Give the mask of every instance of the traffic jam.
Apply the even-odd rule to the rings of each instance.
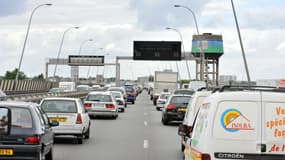
[[[54,160],[54,139],[58,137],[65,136],[75,138],[78,144],[81,144],[90,138],[91,120],[97,117],[103,117],[117,119],[119,115],[119,112],[123,112],[126,110],[128,103],[134,104],[137,96],[142,92],[142,88],[131,85],[125,85],[122,87],[101,87],[90,91],[84,99],[63,97],[52,97],[43,98],[39,104],[29,102],[11,101],[0,101],[0,131],[1,135],[0,140],[0,159],[19,159]]]
[[[177,129],[178,136],[177,141],[181,141],[181,153],[185,160],[239,159],[274,160],[278,160],[285,159],[284,150],[285,152],[284,131],[285,100],[283,100],[285,90],[280,88],[250,86],[252,87],[230,86],[225,86],[218,88],[206,88],[205,83],[197,82],[190,83],[190,88],[179,89],[173,88],[169,85],[166,90],[165,85],[161,83],[155,87],[144,87],[129,84],[122,87],[116,87],[112,86],[90,91],[86,97],[82,100],[78,98],[52,97],[43,98],[39,104],[27,102],[3,101],[0,104],[0,113],[1,120],[0,128],[1,136],[0,155],[1,159],[43,159],[50,160],[54,159],[54,138],[62,136],[68,136],[76,139],[77,143],[81,144],[92,136],[90,131],[92,120],[97,117],[107,117],[116,120],[120,114],[126,111],[128,106],[134,104],[138,95],[144,91],[148,94],[153,106],[157,112],[161,112],[161,123],[165,126],[170,125],[174,122],[179,122]]]

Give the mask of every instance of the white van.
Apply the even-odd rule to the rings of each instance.
[[[224,88],[205,99],[194,123],[194,128],[191,141],[190,159],[195,160],[219,160],[236,159],[259,160],[278,160],[285,159],[285,91],[280,93],[280,89],[256,88],[243,88],[245,89],[229,87],[231,88]]]
[[[184,119],[182,123],[179,127],[178,129],[178,133],[181,137],[181,151],[184,151],[186,143],[186,142],[190,137],[188,136],[190,131],[192,131],[193,127],[193,123],[200,106],[203,102],[205,98],[209,96],[212,92],[213,91],[203,90],[199,90],[194,93],[187,106],[187,108]],[[187,135],[180,132],[180,130],[185,131],[187,130]],[[188,149],[190,146],[190,142],[188,145]]]

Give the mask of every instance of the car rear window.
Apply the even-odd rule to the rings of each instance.
[[[121,94],[119,93],[112,93],[112,96],[115,98],[121,98]]]
[[[170,102],[172,104],[188,104],[189,101],[191,97],[183,96],[175,96],[174,98],[173,96]]]
[[[126,92],[134,92],[134,89],[131,87],[126,87]]]
[[[179,94],[190,95],[194,94],[194,91],[188,90],[178,90],[174,91],[174,94]]]
[[[11,124],[11,129],[16,128],[31,128],[33,127],[33,123],[31,114],[30,110],[23,108],[12,108],[11,111],[11,115],[12,119]]]
[[[103,102],[112,102],[112,99],[110,95],[96,94],[94,95],[88,95],[86,99],[86,101],[90,101]]]
[[[58,100],[46,100],[42,103],[41,108],[47,113],[77,113],[77,109],[75,101]]]
[[[169,94],[161,94],[160,97],[160,99],[167,99],[169,96]]]

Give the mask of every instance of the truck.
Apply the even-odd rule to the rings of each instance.
[[[154,82],[154,87],[152,92],[151,99],[153,100],[153,104],[156,105],[156,101],[158,97],[161,92],[172,92],[173,90],[178,88],[178,72],[174,72],[170,70],[167,70],[163,71],[155,71]]]
[[[61,89],[65,92],[69,92],[76,91],[76,83],[74,82],[59,82],[59,88]]]

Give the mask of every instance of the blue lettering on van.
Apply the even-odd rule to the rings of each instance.
[[[242,130],[254,130],[251,126],[250,120],[245,116],[238,110],[233,108],[231,108],[226,110],[222,113],[221,120],[221,124],[224,129],[229,132],[236,132]]]

